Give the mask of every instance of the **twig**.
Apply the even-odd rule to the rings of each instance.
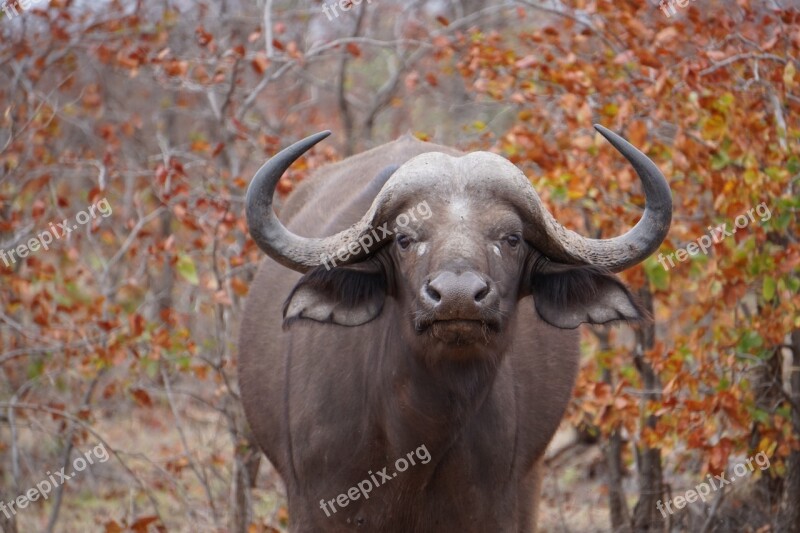
[[[744,59],[760,59],[771,60],[786,64],[789,60],[773,54],[766,54],[745,53],[741,54],[737,54],[727,58],[699,72],[699,76],[704,76],[737,61]]]
[[[55,495],[51,509],[50,515],[46,529],[47,533],[52,533],[56,525],[59,515],[65,488],[65,484],[59,484],[55,489]],[[75,423],[71,422],[68,428],[66,438],[66,446],[63,457],[62,464],[62,471],[66,470],[70,465],[70,459],[73,448],[74,448],[73,439],[76,429]],[[95,388],[100,378],[103,374],[103,370],[94,377],[89,386],[81,403],[80,411],[87,408],[91,402],[91,398]]]
[[[615,45],[607,35],[591,23],[568,12],[555,9],[531,2],[530,0],[517,0],[522,4],[534,9],[551,14],[565,18],[585,27],[589,29],[596,34],[613,50],[618,54],[620,51],[620,47]]]
[[[164,208],[162,205],[144,217],[139,219],[121,247],[103,267],[103,278],[107,277],[110,269],[127,251],[133,243],[144,226],[153,219],[160,215]]]
[[[265,2],[263,18],[265,41],[265,49],[266,55],[269,60],[272,60],[274,56],[272,26],[272,10],[273,0],[266,0]]]
[[[156,515],[160,522],[164,522],[158,507],[158,503],[147,488],[144,483],[122,459],[119,453],[111,447],[107,440],[102,437],[96,430],[83,420],[66,411],[46,406],[26,403],[18,403],[14,404],[7,402],[0,402],[0,409],[23,409],[46,412],[51,414],[55,414],[74,422],[82,427],[100,442],[117,460],[123,468],[134,480],[148,499],[153,507],[153,511]]]
[[[724,498],[725,492],[723,488],[715,499],[708,516],[706,520],[701,529],[701,533],[707,533],[710,531],[713,524],[713,521]]]
[[[168,374],[162,367],[161,375],[164,382],[167,399],[171,410],[175,419],[177,431],[184,449],[184,454],[196,476],[203,486],[216,527],[221,527],[217,510],[214,504],[214,499],[205,474],[198,466],[192,454],[182,426],[180,416],[175,406]]]

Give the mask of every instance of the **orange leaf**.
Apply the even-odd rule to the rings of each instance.
[[[242,280],[238,278],[232,278],[231,283],[232,288],[235,294],[239,296],[245,296],[249,290],[249,285]]]
[[[153,406],[153,402],[148,393],[144,390],[139,388],[134,388],[136,389],[131,389],[131,393],[136,402],[141,406],[149,408]]]
[[[254,58],[251,63],[252,66],[257,73],[262,74],[266,71],[270,64],[269,60],[264,52],[258,52]]]
[[[148,525],[157,521],[159,517],[155,516],[148,516],[137,519],[130,527],[135,533],[148,533]]]
[[[122,533],[123,529],[116,521],[112,520],[107,522],[104,529],[105,533]]]
[[[349,53],[355,57],[360,57],[361,55],[361,51],[358,45],[355,43],[350,42],[346,44],[346,49]]]

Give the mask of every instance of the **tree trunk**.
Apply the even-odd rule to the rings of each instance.
[[[755,404],[758,409],[770,413],[774,413],[775,407],[783,401],[783,388],[782,384],[783,366],[783,357],[782,350],[776,348],[772,357],[764,361],[764,363],[754,368],[753,388],[755,395]],[[778,507],[783,497],[786,477],[764,475],[758,480],[753,494],[757,507],[766,510],[768,515]],[[762,437],[759,423],[754,421],[750,442],[750,448],[756,448]],[[761,313],[760,306],[755,312]]]
[[[254,519],[252,493],[251,489],[255,487],[256,479],[262,456],[261,451],[254,445],[249,433],[242,410],[238,409],[235,417],[240,427],[234,436],[238,435],[239,439],[234,451],[233,508],[231,515],[231,533],[246,533],[250,532],[250,526]]]
[[[633,518],[633,531],[638,532],[664,531],[665,518],[657,508],[657,504],[663,497],[663,474],[659,448],[651,448],[643,444],[636,447],[636,452],[639,482],[639,499],[634,509]],[[642,410],[651,401],[656,401],[660,399],[661,384],[651,365],[644,359],[644,353],[654,347],[655,331],[655,323],[644,325],[636,331],[637,347],[634,355],[637,369],[642,378],[644,390],[641,400]],[[639,290],[640,299],[649,313],[653,316],[653,306],[652,295],[647,285]],[[645,423],[648,428],[656,428],[657,416],[649,415]]]
[[[607,445],[603,446],[603,450],[608,470],[608,476],[610,519],[612,531],[619,533],[626,533],[630,532],[631,517],[622,485],[622,480],[624,469],[622,458],[623,441],[619,429],[615,429],[611,434]],[[595,327],[595,333],[598,339],[602,351],[610,351],[609,332],[609,326]],[[603,368],[603,381],[613,387],[613,376],[609,369]]]
[[[800,450],[793,450],[789,457],[785,481],[785,489],[782,506],[780,531],[787,533],[800,533]],[[795,438],[800,439],[800,330],[794,330],[791,336],[791,346],[793,357],[790,376],[792,407],[792,425]]]

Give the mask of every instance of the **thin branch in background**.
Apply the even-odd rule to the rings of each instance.
[[[758,59],[776,61],[783,64],[788,63],[789,59],[772,54],[741,53],[743,54],[736,54],[721,61],[699,72],[698,75],[705,76],[738,61],[748,59]]]
[[[265,51],[267,59],[271,61],[274,57],[272,21],[272,14],[273,0],[265,0],[263,15],[263,25],[265,41]]]
[[[0,409],[21,409],[44,412],[62,417],[77,424],[89,433],[101,443],[117,460],[123,468],[137,484],[150,502],[159,521],[163,523],[163,519],[159,510],[159,506],[157,501],[143,482],[121,457],[119,452],[112,447],[107,440],[100,435],[90,424],[78,417],[66,411],[48,406],[26,403],[20,403],[0,402]]]
[[[46,533],[53,533],[57,523],[65,489],[64,483],[57,485],[46,529]],[[74,421],[70,421],[66,431],[65,444],[62,461],[62,471],[68,471],[72,452],[74,445],[73,441],[77,427]],[[79,412],[87,409],[90,404],[96,386],[104,372],[100,371],[91,381],[80,405]]]
[[[162,369],[161,374],[165,389],[167,400],[175,421],[175,426],[184,449],[184,456],[187,460],[191,468],[200,482],[206,494],[207,501],[212,513],[212,516],[217,527],[222,527],[219,515],[214,502],[214,498],[206,475],[202,468],[198,466],[185,435],[181,418],[175,405],[169,378],[166,370]]]

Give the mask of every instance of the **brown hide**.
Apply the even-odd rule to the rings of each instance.
[[[447,183],[459,181],[443,170],[442,185],[419,193],[430,200],[432,214],[426,230],[437,234],[424,249],[411,247],[418,254],[400,270],[404,252],[393,242],[374,253],[379,270],[389,277],[381,311],[374,319],[352,327],[301,318],[282,328],[284,304],[302,275],[267,259],[263,262],[252,285],[241,327],[238,379],[246,415],[257,442],[286,483],[292,532],[475,533],[494,532],[525,533],[534,531],[542,455],[564,414],[578,369],[579,330],[561,329],[546,323],[534,307],[535,293],[549,299],[552,308],[572,305],[571,283],[599,298],[606,294],[620,318],[636,318],[638,309],[616,280],[605,273],[560,273],[538,277],[531,290],[522,280],[537,268],[529,260],[538,253],[525,245],[499,249],[506,244],[486,248],[513,265],[499,272],[493,256],[463,252],[504,220],[513,225],[515,212],[504,204],[495,206],[490,191],[478,192],[460,217],[452,199],[467,190]],[[386,178],[382,171],[424,153],[439,152],[458,157],[462,152],[406,137],[319,170],[289,197],[278,216],[297,235],[319,238],[342,230],[363,217]],[[504,320],[481,346],[459,345],[464,324],[446,324],[414,337],[416,295],[433,280],[428,269],[461,274],[467,270],[495,283],[500,295],[497,311]],[[330,283],[331,273],[317,271],[317,277],[302,278],[309,285]],[[523,288],[511,287],[504,275],[513,277]],[[446,262],[463,251],[462,263]],[[597,287],[579,283],[598,278]]]

